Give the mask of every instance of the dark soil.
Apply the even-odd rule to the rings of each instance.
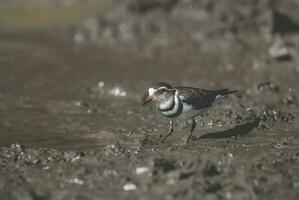
[[[287,10],[299,5],[294,1],[236,1],[232,0],[218,1],[143,0],[139,1],[130,0],[122,3],[116,1],[99,13],[94,13],[75,24],[42,28],[0,28],[0,199],[4,200],[121,199],[206,199],[210,200],[223,199],[241,200],[246,199],[299,199],[299,134],[298,105],[299,93],[298,20]],[[183,85],[211,89],[230,88],[239,92],[219,101],[210,109],[203,113],[190,143],[184,146],[181,141],[187,131],[181,122],[175,123],[175,133],[162,144],[157,142],[167,131],[168,121],[157,112],[154,105],[142,106],[141,97],[149,85],[158,81],[164,81],[176,85]],[[1,5],[14,6],[6,1],[0,1]],[[39,1],[31,1],[32,6]]]

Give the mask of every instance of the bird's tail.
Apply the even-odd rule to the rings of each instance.
[[[238,90],[221,89],[221,90],[214,91],[216,96],[215,97],[216,100],[221,99],[226,96],[230,94],[232,94],[238,92]]]

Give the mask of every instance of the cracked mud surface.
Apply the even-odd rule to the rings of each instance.
[[[188,40],[184,31],[195,33],[192,19],[188,25],[183,11],[197,9],[169,1],[145,5],[130,1],[127,11],[117,16],[100,18],[99,26],[116,27],[128,22],[139,28],[146,24],[145,28],[133,33],[130,40],[118,41],[129,36],[121,32],[119,37],[102,36],[86,38],[82,44],[79,31],[88,31],[84,25],[64,30],[28,31],[0,31],[0,189],[1,199],[79,199],[254,199],[296,199],[299,194],[299,151],[298,100],[299,96],[298,75],[298,34],[280,35],[276,33],[241,31],[246,26],[250,30],[260,27],[268,27],[263,15],[257,15],[256,23],[246,19],[239,24],[235,21],[238,3],[228,21],[217,24],[218,16],[223,12],[223,5],[215,3],[215,11],[208,20],[213,26],[201,26],[202,30],[196,37],[200,41]],[[158,144],[159,139],[167,132],[168,121],[156,111],[154,105],[143,107],[140,100],[148,85],[158,81],[165,81],[175,85],[182,85],[213,89],[229,88],[239,90],[239,92],[214,104],[212,108],[203,113],[190,143],[182,146],[182,139],[186,131],[181,122],[176,122],[173,135],[163,144]],[[184,25],[181,31],[170,25],[177,19]],[[263,5],[256,10],[254,6],[247,5],[249,11],[269,11]],[[162,20],[156,25],[155,20],[162,16]],[[171,18],[164,13],[172,12]],[[154,13],[145,16],[139,13]],[[165,26],[169,28],[165,31],[160,28]],[[149,34],[149,27],[155,30]]]

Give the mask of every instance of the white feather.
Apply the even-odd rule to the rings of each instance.
[[[149,88],[148,90],[149,96],[154,96],[156,90],[153,88]]]

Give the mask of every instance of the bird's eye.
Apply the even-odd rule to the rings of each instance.
[[[166,90],[164,89],[158,89],[155,93],[156,95],[160,95],[164,93]]]

